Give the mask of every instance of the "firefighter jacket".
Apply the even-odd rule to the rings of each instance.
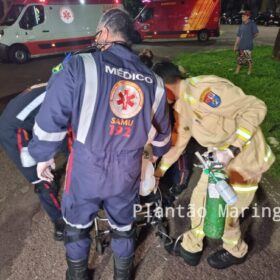
[[[275,158],[265,141],[261,130],[259,126],[262,122],[266,114],[266,106],[262,101],[253,96],[245,95],[243,91],[228,80],[215,76],[211,75],[207,76],[200,76],[182,80],[180,86],[180,95],[174,106],[176,113],[176,133],[177,135],[175,143],[166,155],[162,159],[156,171],[156,175],[161,176],[180,156],[192,135],[201,145],[210,149],[214,148],[224,149],[231,145],[241,149],[241,153],[229,163],[228,170],[234,170],[240,173],[246,181],[258,177],[270,167]]]
[[[30,155],[38,162],[46,161],[54,156],[66,134],[68,122],[70,122],[75,138],[73,146],[74,150],[85,149],[90,152],[106,151],[110,153],[125,151],[142,150],[146,143],[151,143],[153,147],[153,152],[156,156],[160,156],[167,152],[170,147],[170,129],[167,100],[162,79],[156,75],[141,62],[138,56],[122,45],[115,44],[108,49],[102,52],[88,53],[76,55],[56,67],[48,85],[45,99],[35,120],[33,131],[34,136],[29,146]]]

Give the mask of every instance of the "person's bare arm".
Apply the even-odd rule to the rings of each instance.
[[[237,35],[234,46],[234,51],[236,51],[239,45],[240,41],[240,37],[238,36]]]

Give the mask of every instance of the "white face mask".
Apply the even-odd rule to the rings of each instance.
[[[102,47],[100,43],[99,44],[99,39],[102,32],[102,30],[100,30],[96,32],[94,36],[95,38],[95,44],[98,49],[101,49]]]

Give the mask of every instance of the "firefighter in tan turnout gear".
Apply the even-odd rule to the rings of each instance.
[[[201,145],[211,150],[215,147],[214,154],[216,159],[224,165],[231,185],[237,195],[237,202],[228,208],[223,238],[223,248],[207,258],[209,265],[215,268],[225,268],[235,264],[239,264],[244,261],[248,250],[247,244],[242,240],[238,217],[252,201],[263,173],[269,169],[275,159],[273,154],[266,142],[259,126],[263,121],[267,111],[266,106],[262,101],[253,96],[245,95],[243,91],[228,80],[212,75],[182,79],[177,66],[169,62],[163,62],[155,65],[153,70],[164,79],[167,91],[175,96],[174,109],[177,115],[177,139],[168,153],[163,156],[156,171],[156,176],[161,177],[170,166],[177,160],[189,141],[190,137],[194,137]],[[180,255],[189,265],[197,265],[202,254],[204,233],[203,228],[204,217],[196,210],[203,208],[207,191],[208,177],[203,172],[193,192],[191,199],[191,205],[194,214],[191,218],[191,229],[184,233],[182,243],[175,247],[168,251]],[[235,209],[235,215],[231,215],[231,209]]]

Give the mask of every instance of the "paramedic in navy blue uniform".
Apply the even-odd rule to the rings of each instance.
[[[38,163],[37,171],[40,178],[52,180],[53,176],[50,170],[54,163],[53,159],[66,134],[69,120],[75,137],[72,151],[69,157],[62,204],[62,213],[66,223],[65,242],[68,269],[66,273],[66,279],[88,279],[88,257],[90,246],[89,229],[100,207],[103,206],[113,231],[111,244],[114,257],[114,279],[132,279],[133,261],[135,241],[133,206],[138,199],[142,155],[145,144],[152,143],[154,157],[159,157],[170,149],[170,129],[168,107],[163,81],[142,63],[137,55],[132,52],[130,48],[133,31],[133,24],[127,13],[119,9],[112,9],[103,14],[98,25],[96,41],[101,51],[74,56],[57,68],[57,73],[52,76],[48,84],[46,97],[36,118],[33,130],[33,139],[29,146],[29,152]]]
[[[46,91],[46,84],[40,84],[27,89],[10,101],[4,110],[0,117],[0,144],[9,157],[15,164],[20,171],[29,182],[34,185],[34,190],[40,200],[41,205],[47,213],[54,225],[54,236],[55,240],[63,240],[64,223],[61,212],[59,200],[58,201],[59,182],[53,181],[50,183],[46,181],[42,180],[37,177],[36,166],[36,161],[28,162],[28,156],[25,162],[28,166],[23,166],[21,160],[20,155],[27,154],[23,152],[27,147],[28,143],[32,137],[32,129],[34,125],[36,115],[44,99]]]

